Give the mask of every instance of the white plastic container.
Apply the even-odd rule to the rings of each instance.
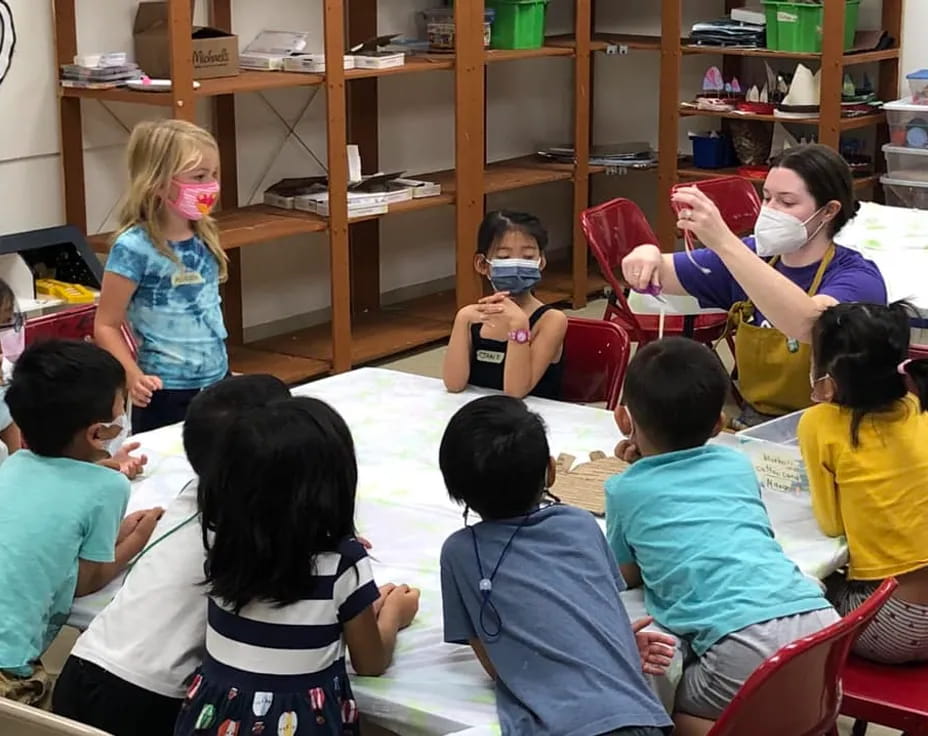
[[[429,50],[435,52],[453,52],[455,47],[454,37],[455,31],[454,8],[437,8],[424,11],[424,15],[429,46]],[[489,49],[491,38],[491,28],[496,12],[492,9],[486,9],[484,17],[484,47]]]
[[[888,177],[895,180],[912,181],[924,181],[928,184],[928,148],[917,148],[887,144],[882,148],[886,159]]]
[[[928,179],[923,181],[899,179],[885,175],[880,179],[886,198],[886,204],[893,206],[920,209],[928,209]]]
[[[928,101],[924,104],[918,104],[910,97],[884,105],[890,130],[890,139],[892,144],[896,146],[906,146],[916,148],[928,148]]]

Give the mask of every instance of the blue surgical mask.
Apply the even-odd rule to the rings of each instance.
[[[501,292],[508,292],[513,295],[521,294],[533,288],[541,280],[541,260],[517,259],[488,259],[489,269],[489,278],[494,290]]]

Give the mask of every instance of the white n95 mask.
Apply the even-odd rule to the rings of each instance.
[[[824,220],[812,234],[807,231],[807,224],[821,212],[822,208],[813,213],[807,220],[803,221],[792,215],[767,207],[763,207],[755,225],[754,235],[757,255],[764,258],[796,252],[808,243],[825,225]]]

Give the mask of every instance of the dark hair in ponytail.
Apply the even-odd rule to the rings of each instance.
[[[835,403],[852,410],[851,441],[853,446],[859,446],[859,428],[867,415],[887,411],[907,394],[910,384],[919,398],[922,412],[928,410],[928,359],[907,362],[910,342],[910,318],[915,312],[907,302],[898,302],[889,306],[857,303],[840,304],[827,309],[816,322],[812,336],[815,378],[830,376],[836,384]]]

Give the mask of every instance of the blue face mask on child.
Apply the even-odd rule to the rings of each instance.
[[[494,289],[499,292],[508,292],[513,295],[521,294],[533,288],[541,280],[541,260],[517,259],[488,259],[489,269],[489,279]]]

